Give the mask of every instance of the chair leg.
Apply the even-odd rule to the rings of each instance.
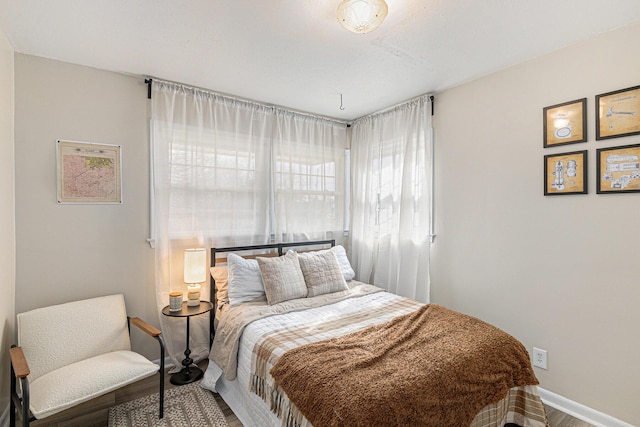
[[[17,411],[17,407],[13,400],[14,399],[10,399],[10,421],[9,426],[12,427],[16,427]],[[29,427],[30,423],[30,420],[29,415],[27,410],[27,414],[23,413],[26,411],[22,410],[24,411],[21,411],[22,422],[22,426],[25,427]]]
[[[165,354],[164,341],[161,336],[154,337],[158,340],[160,347],[160,365],[159,376],[160,374],[159,383],[159,419],[162,419],[164,416],[164,393],[165,385],[164,387],[165,377]]]
[[[159,411],[159,419],[162,419],[164,415],[164,372],[160,372],[160,380]]]
[[[29,406],[29,386],[27,378],[21,378],[22,395],[22,399],[18,396],[17,389],[17,379],[12,365],[11,364],[10,377],[11,375],[10,396],[10,421],[9,423],[10,427],[16,427],[17,413],[19,407],[21,411],[22,423],[22,427],[29,427],[30,423]]]
[[[9,394],[10,402],[10,427],[15,427],[16,419],[16,406],[14,400],[14,396],[16,393],[16,377],[15,372],[13,366],[13,362],[10,365],[10,396]]]
[[[13,370],[13,366],[11,366],[11,379],[10,402],[10,427],[15,427],[16,417],[16,406],[13,400],[13,395],[15,392],[16,381],[15,376]]]
[[[22,398],[22,427],[29,427],[30,423],[30,397],[29,384],[27,378],[21,378]]]
[[[10,427],[15,427],[16,419],[16,408],[12,398],[10,400]]]

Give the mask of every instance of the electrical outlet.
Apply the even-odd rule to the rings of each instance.
[[[547,351],[545,350],[539,349],[534,347],[533,350],[533,365],[535,366],[543,369],[547,369]]]

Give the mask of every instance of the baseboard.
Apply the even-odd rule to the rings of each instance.
[[[589,423],[597,427],[635,427],[623,421],[588,407],[542,388],[538,386],[538,391],[541,398],[544,403],[550,406],[574,417]]]
[[[169,358],[171,357],[165,357],[165,369],[169,369],[170,371],[168,372],[172,372],[172,370],[175,366],[174,362]],[[156,359],[151,362],[159,366],[160,366],[160,359]],[[175,372],[179,371],[183,367],[180,365],[178,365],[178,368],[176,368]],[[198,364],[194,362],[194,365]],[[2,427],[1,423],[0,427]]]
[[[165,357],[165,369],[172,368],[173,368],[174,364],[170,358],[169,357]],[[156,359],[151,362],[154,363],[159,366],[160,366],[160,359]]]

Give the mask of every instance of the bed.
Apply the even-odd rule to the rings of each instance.
[[[525,348],[517,340],[500,330],[479,320],[434,304],[425,304],[389,293],[374,286],[356,281],[344,249],[333,241],[318,241],[211,249],[212,297],[215,309],[212,318],[212,346],[202,386],[219,394],[245,426],[397,426],[548,427],[545,411],[536,388],[537,382]]]

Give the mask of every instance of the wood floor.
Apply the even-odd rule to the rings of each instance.
[[[123,388],[107,395],[103,396],[42,420],[37,420],[30,424],[34,427],[108,427],[108,413],[109,407],[128,401],[137,399],[158,392],[157,376],[153,376]],[[546,406],[550,427],[594,427],[583,421],[579,420],[553,408]],[[223,412],[230,427],[244,427],[231,410],[218,394],[214,394],[215,398]],[[169,382],[169,375],[165,374],[166,389],[176,387]],[[207,360],[198,364],[202,369],[206,369]]]

